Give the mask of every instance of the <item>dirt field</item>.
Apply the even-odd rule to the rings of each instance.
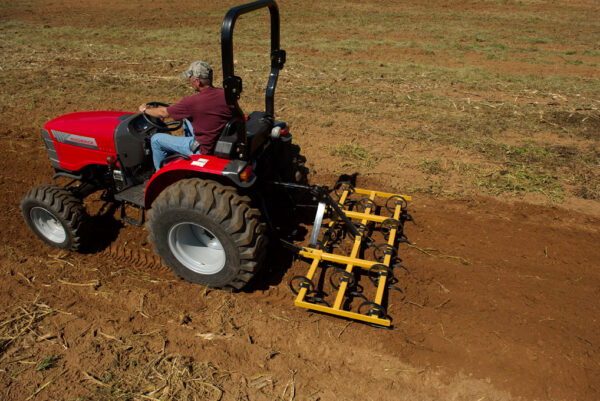
[[[404,230],[412,245],[402,244],[399,252],[409,272],[397,274],[404,292],[390,291],[388,313],[393,319],[394,330],[380,329],[294,308],[288,280],[307,271],[308,265],[274,246],[261,273],[245,291],[231,294],[190,284],[176,278],[153,254],[144,230],[122,224],[110,216],[98,216],[97,250],[87,254],[66,253],[43,245],[25,226],[18,205],[26,190],[50,180],[53,173],[39,132],[45,121],[75,110],[131,110],[149,100],[175,101],[189,92],[177,76],[192,59],[203,58],[215,66],[215,77],[220,77],[219,29],[224,14],[236,1],[216,5],[187,1],[121,2],[49,1],[0,2],[1,91],[0,144],[0,181],[4,194],[0,202],[0,393],[3,400],[541,400],[600,400],[600,203],[600,10],[597,1],[359,1],[332,2],[281,1],[282,43],[289,60],[281,74],[276,99],[277,117],[291,122],[295,139],[309,160],[311,182],[332,185],[340,174],[357,172],[359,186],[412,194],[411,212],[417,224]],[[241,18],[236,33],[236,67],[244,77],[245,112],[261,108],[268,71],[264,50],[268,45],[264,15]],[[99,201],[90,201],[89,208],[96,211]]]

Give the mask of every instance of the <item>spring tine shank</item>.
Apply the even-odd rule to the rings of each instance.
[[[387,281],[387,277],[382,275],[379,279],[378,284],[377,290],[375,298],[374,303],[381,305],[383,298],[386,286]],[[395,237],[397,232],[397,228],[393,227],[390,231],[388,242],[390,246],[394,246]],[[401,211],[401,205],[397,203],[394,213],[393,218],[397,220],[399,218]],[[386,254],[383,261],[383,264],[389,267],[390,265],[392,255]]]
[[[338,291],[334,304],[333,309],[339,309],[343,301],[347,287],[347,282],[342,282]],[[362,235],[356,235],[355,240],[350,258],[356,258],[360,249],[362,241]],[[351,273],[354,266],[353,263],[349,263],[346,268],[347,273]],[[373,202],[376,195],[375,191],[371,191],[369,197]],[[371,205],[369,204],[365,209],[365,214],[370,214],[371,210]],[[361,224],[365,225],[369,221],[366,219],[361,220]]]
[[[317,268],[319,263],[321,259],[317,256],[312,262],[309,270],[306,276],[309,280],[312,280]],[[296,304],[303,301],[305,296],[307,292],[307,288],[303,287],[299,290],[295,303]]]

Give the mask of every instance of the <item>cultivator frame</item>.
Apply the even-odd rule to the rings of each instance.
[[[407,203],[412,200],[411,196],[358,188],[348,183],[336,184],[337,201],[331,195],[331,191],[325,186],[302,187],[309,190],[319,202],[308,246],[297,249],[299,255],[310,261],[310,266],[306,275],[292,277],[289,284],[296,297],[294,302],[296,306],[384,327],[391,327],[391,318],[387,315],[384,297],[387,289],[402,290],[394,285],[397,281],[394,275],[394,268],[406,269],[399,262],[397,246],[402,242],[408,242],[403,232],[404,222],[413,220],[407,211]],[[332,306],[324,299],[323,282],[324,270],[319,277],[320,285],[315,284],[318,269],[326,270],[331,267],[335,268],[328,278],[332,287],[336,292]],[[376,288],[374,299],[370,302],[359,289],[357,285],[356,273],[366,273]],[[349,256],[334,253],[333,249],[339,247],[341,241],[349,237],[353,243]],[[369,234],[380,230],[386,242],[375,243]],[[385,209],[391,214],[388,216],[380,214],[383,208],[375,202],[379,198],[385,198]],[[374,261],[360,257],[369,248],[374,248]],[[357,297],[364,301],[354,311],[350,310],[349,305]],[[326,224],[322,224],[325,217],[330,221]],[[359,199],[353,199],[353,195],[363,196]],[[297,188],[303,186],[286,184]],[[333,267],[339,264],[344,267]]]

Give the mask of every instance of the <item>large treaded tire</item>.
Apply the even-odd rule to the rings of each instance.
[[[44,184],[30,190],[21,201],[21,208],[25,221],[36,235],[46,243],[56,248],[74,251],[81,250],[83,243],[83,228],[88,216],[81,200],[65,189],[53,184]]]
[[[223,185],[214,181],[195,178],[181,180],[168,187],[156,198],[148,214],[149,220],[146,225],[154,250],[175,273],[187,281],[212,287],[234,290],[241,289],[256,273],[264,258],[267,243],[266,224],[260,221],[260,211],[250,207],[250,198],[238,194],[235,188]],[[173,243],[174,233],[182,231],[177,227],[193,227],[217,239],[224,254],[224,264],[205,272],[193,261],[182,260],[182,254],[187,258],[188,254],[179,250]],[[188,234],[187,240],[197,239]],[[187,246],[188,241],[182,245]]]

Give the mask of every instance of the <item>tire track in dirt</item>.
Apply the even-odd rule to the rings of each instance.
[[[151,269],[166,272],[171,270],[167,266],[163,265],[159,256],[154,254],[149,250],[143,249],[133,249],[127,246],[127,241],[113,241],[109,246],[99,253],[99,257],[108,257],[117,262],[127,263],[140,270],[145,269]]]

